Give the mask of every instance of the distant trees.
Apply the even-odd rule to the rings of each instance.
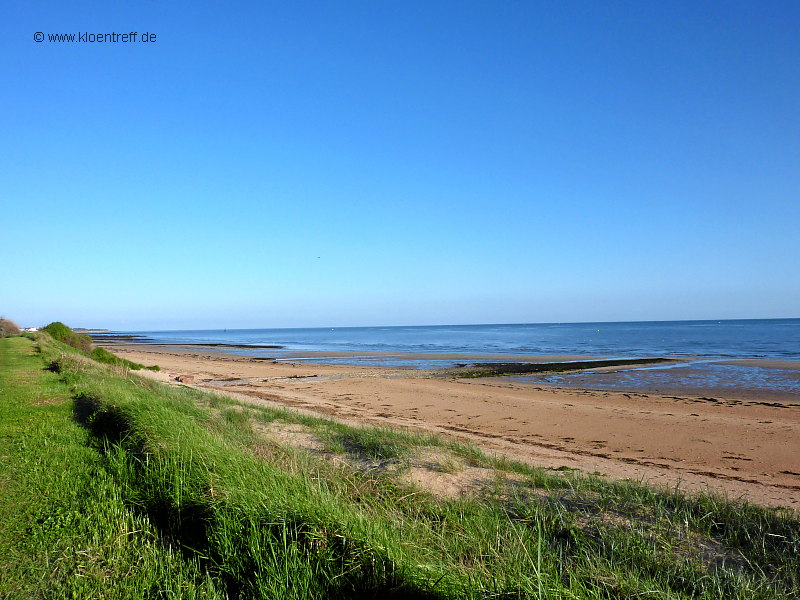
[[[14,335],[19,335],[21,331],[18,325],[12,321],[3,317],[0,317],[0,337],[6,337]]]

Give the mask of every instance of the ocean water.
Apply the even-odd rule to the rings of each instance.
[[[637,391],[672,392],[682,390],[711,395],[722,392],[766,393],[793,401],[800,401],[800,370],[724,364],[716,362],[747,359],[800,361],[800,319],[762,320],[680,321],[646,322],[371,327],[119,332],[115,334],[136,336],[140,341],[169,344],[226,345],[223,351],[244,355],[276,358],[285,360],[428,369],[449,367],[469,359],[445,359],[433,357],[407,357],[402,353],[467,355],[478,354],[497,355],[497,360],[503,361],[503,355],[548,355],[614,357],[626,358],[663,357],[677,359],[680,363],[651,367],[540,375],[513,379],[544,385]],[[352,356],[326,355],[342,351],[368,354]],[[298,358],[293,352],[321,353]]]
[[[267,329],[119,332],[138,336],[155,343],[240,345],[242,353],[263,355],[266,350],[257,346],[271,346],[284,351],[337,351],[407,353],[568,355],[580,356],[702,358],[800,360],[800,319],[771,319],[765,320],[679,321],[643,322],[418,326]]]

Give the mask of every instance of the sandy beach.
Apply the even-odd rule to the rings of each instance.
[[[458,379],[438,377],[431,371],[392,368],[308,363],[300,359],[278,362],[203,349],[123,342],[104,345],[126,359],[161,367],[162,371],[143,374],[174,384],[179,376],[194,386],[230,394],[250,403],[274,403],[347,421],[405,427],[442,433],[476,444],[488,452],[546,467],[567,467],[690,490],[709,489],[769,506],[784,506],[800,511],[800,403],[747,393],[736,395],[729,391],[701,396],[687,392],[663,394],[554,387],[502,378]],[[551,360],[556,357],[527,357],[531,360]]]

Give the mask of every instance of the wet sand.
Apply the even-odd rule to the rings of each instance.
[[[690,490],[713,489],[732,498],[743,498],[766,505],[789,507],[800,512],[800,403],[728,390],[702,396],[677,389],[670,394],[564,388],[504,378],[452,379],[433,376],[435,372],[409,369],[281,361],[214,352],[195,347],[176,347],[116,342],[109,348],[126,358],[143,364],[158,364],[163,371],[145,375],[174,383],[178,375],[190,375],[197,387],[225,392],[251,403],[284,405],[349,421],[414,428],[447,434],[474,443],[489,452],[547,467],[567,466],[618,478],[628,478]],[[571,360],[576,357],[526,357],[531,361]]]
[[[800,361],[792,360],[734,360],[716,361],[718,364],[740,366],[755,367],[800,371]]]
[[[752,401],[786,403],[800,403],[800,361],[734,361],[700,360],[690,362],[678,361],[662,365],[624,366],[595,369],[587,369],[577,372],[547,374],[519,379],[529,382],[581,389],[589,389],[613,391],[654,393],[662,395],[690,395],[704,398],[713,397],[746,399]]]

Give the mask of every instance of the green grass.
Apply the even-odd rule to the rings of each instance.
[[[160,367],[156,365],[152,366],[145,366],[123,358],[103,348],[92,346],[92,340],[90,336],[83,334],[79,334],[66,325],[60,322],[53,322],[42,328],[42,331],[46,333],[55,341],[74,348],[98,362],[123,369],[136,370],[145,369],[159,371]]]
[[[61,342],[79,350],[85,353],[90,353],[92,346],[92,341],[89,335],[79,334],[63,323],[58,321],[48,324],[40,330],[45,332],[53,338]]]
[[[226,597],[200,567],[198,559],[188,558],[163,544],[158,530],[124,499],[120,488],[104,465],[104,458],[89,445],[90,435],[73,420],[73,400],[57,374],[43,369],[42,358],[34,353],[33,343],[23,338],[0,339],[0,598],[222,598]]]
[[[407,458],[413,450],[426,442],[430,436],[416,435],[387,428],[367,427],[353,427],[328,421],[321,423],[316,423],[315,427],[320,430],[327,449],[332,452],[350,455],[355,458],[376,461],[391,461]]]
[[[277,409],[257,408],[185,387],[168,387],[89,360],[42,335],[36,338],[40,352],[25,338],[0,339],[3,399],[0,426],[0,518],[0,597],[71,597],[368,598],[381,596],[423,598],[791,598],[800,597],[800,526],[797,515],[706,495],[694,496],[570,472],[558,472],[485,457],[479,450],[429,435],[386,429],[355,427]],[[445,499],[405,483],[401,470],[362,469],[361,461],[409,464],[425,449],[434,449],[496,472],[495,480],[473,496]],[[269,438],[270,426],[287,423],[313,433],[324,448],[324,456]]]
[[[104,348],[96,347],[88,354],[91,358],[98,362],[132,370],[148,369],[149,370],[159,371],[161,367],[155,366],[147,366],[122,358]]]

